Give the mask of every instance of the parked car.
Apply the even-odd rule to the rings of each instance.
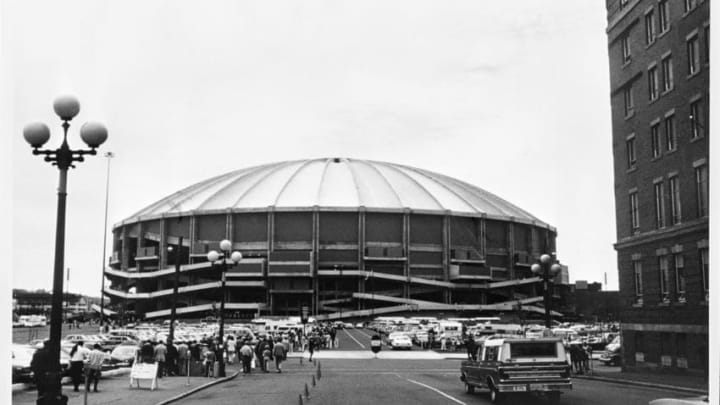
[[[126,366],[128,367],[133,365],[138,349],[138,345],[117,345],[112,351],[110,355],[110,363],[117,366]]]
[[[391,346],[393,350],[400,349],[404,349],[411,350],[412,346],[412,342],[410,338],[406,335],[397,335],[391,342]]]
[[[33,374],[30,368],[31,361],[34,353],[39,349],[35,346],[16,344],[12,344],[11,348],[12,362],[12,383],[31,382],[33,378]],[[63,376],[66,375],[69,369],[70,359],[69,353],[61,349],[60,356],[61,372]]]
[[[475,360],[462,361],[460,378],[465,384],[465,391],[469,394],[474,393],[476,387],[489,389],[491,402],[495,403],[501,400],[503,396],[515,393],[543,393],[551,403],[558,403],[562,392],[573,389],[570,379],[570,364],[561,339],[555,338],[500,338],[484,340],[478,347]]]
[[[610,366],[622,366],[622,355],[621,351],[622,347],[622,339],[620,334],[614,338],[612,342],[605,346],[605,351],[601,355],[599,360],[604,364]]]

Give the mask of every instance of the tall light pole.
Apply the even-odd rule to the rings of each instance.
[[[224,312],[225,306],[227,259],[229,257],[234,265],[238,263],[242,260],[242,255],[240,251],[235,251],[230,254],[232,243],[227,239],[220,241],[220,248],[222,252],[221,269],[221,301],[219,327],[219,343],[220,347],[219,366],[218,377],[225,377],[224,348]],[[214,266],[216,261],[221,258],[221,254],[214,250],[207,253],[207,259]]]
[[[552,263],[553,259],[549,254],[543,254],[540,258],[540,263],[534,263],[531,267],[531,271],[542,278],[543,282],[544,292],[545,324],[546,328],[551,329],[551,296],[550,285],[555,275],[561,271],[561,266],[557,263]]]
[[[175,252],[174,259],[175,270],[174,277],[173,295],[171,311],[170,323],[170,327],[167,340],[168,345],[172,344],[174,340],[174,329],[176,314],[177,299],[179,279],[180,269],[180,265],[181,249],[183,241],[183,237],[179,236],[177,248]],[[167,247],[168,252],[172,252],[173,250],[172,246]]]
[[[102,332],[104,317],[104,295],[106,248],[107,224],[108,212],[109,190],[110,168],[110,161],[114,156],[113,152],[106,152],[103,156],[107,158],[107,165],[105,199],[104,229],[103,234],[103,248],[102,267],[101,288],[100,317],[100,327]]]
[[[44,155],[44,160],[57,167],[59,171],[59,177],[54,267],[53,276],[53,290],[48,353],[51,371],[47,372],[45,376],[47,389],[37,403],[54,404],[67,404],[67,397],[62,395],[60,356],[60,344],[62,328],[63,279],[67,184],[67,173],[69,168],[74,168],[73,162],[84,162],[84,155],[96,155],[96,150],[107,138],[107,129],[101,124],[94,122],[85,123],[81,128],[80,133],[81,139],[87,144],[90,149],[71,150],[67,142],[67,131],[70,126],[69,122],[80,112],[80,105],[77,99],[71,96],[63,96],[56,99],[53,105],[55,113],[63,120],[63,140],[61,146],[57,149],[39,149],[50,139],[50,130],[45,124],[37,122],[26,125],[23,130],[23,136],[33,149],[32,154],[37,155]]]

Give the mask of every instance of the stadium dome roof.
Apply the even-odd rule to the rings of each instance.
[[[217,176],[187,187],[148,206],[133,215],[129,221],[193,211],[248,211],[273,207],[278,210],[316,207],[321,208],[349,209],[364,207],[369,210],[406,210],[429,212],[449,212],[473,216],[495,217],[548,226],[527,212],[495,195],[475,186],[447,176],[413,167],[384,162],[344,158],[320,158],[314,159],[279,162],[241,169]]]

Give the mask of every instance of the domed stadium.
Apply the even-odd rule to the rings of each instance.
[[[176,311],[179,317],[194,318],[216,313],[224,292],[226,318],[251,318],[258,315],[299,315],[303,305],[318,319],[342,319],[412,311],[474,314],[521,309],[542,313],[542,285],[529,269],[541,254],[555,251],[556,229],[522,209],[478,187],[444,175],[400,164],[345,158],[324,158],[274,163],[237,170],[191,185],[142,209],[113,227],[113,256],[105,273],[111,284],[103,290],[113,303],[143,318],[167,318],[172,306],[176,267],[180,268]],[[222,264],[208,262],[207,253],[212,250],[220,251],[220,240],[231,240],[232,251],[242,252],[241,262],[226,261],[226,290],[221,290]]]

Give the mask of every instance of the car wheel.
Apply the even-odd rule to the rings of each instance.
[[[475,390],[475,386],[468,384],[466,381],[465,384],[465,393],[468,394],[474,394]]]
[[[490,389],[490,397],[491,403],[498,404],[496,403],[501,403],[502,399],[502,395],[501,394],[495,387],[491,386]]]

